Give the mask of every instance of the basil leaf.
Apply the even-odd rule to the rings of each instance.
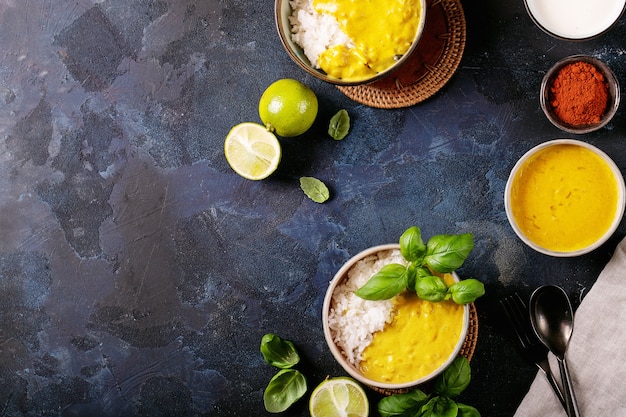
[[[409,289],[414,289],[416,281],[422,268],[417,265],[418,264],[413,263],[409,263],[406,268],[407,280],[406,288]]]
[[[471,406],[465,404],[457,403],[458,408],[458,412],[457,417],[481,417],[481,416],[477,409]]]
[[[474,302],[478,298],[485,294],[484,284],[476,279],[471,278],[469,279],[462,280],[451,285],[449,289],[453,300],[458,304],[466,304]]]
[[[417,292],[416,287],[417,281],[425,277],[432,276],[432,272],[426,267],[420,266],[419,267],[414,264],[410,264],[410,267],[408,268],[409,274],[409,282],[408,280],[407,288]]]
[[[301,360],[293,343],[274,334],[267,334],[262,337],[260,348],[260,350],[265,360],[269,365],[284,369],[293,367],[295,365]]]
[[[361,287],[354,292],[355,295],[367,300],[384,300],[389,299],[398,294],[407,287],[407,268],[403,265],[391,263],[382,267],[379,272],[375,274]]]
[[[335,140],[340,140],[344,139],[347,135],[349,131],[350,125],[350,118],[348,113],[345,109],[341,109],[331,118],[328,130],[328,134]]]
[[[328,200],[330,195],[329,191],[326,185],[321,181],[313,177],[300,177],[300,187],[309,198],[315,202],[322,203]]]
[[[419,389],[416,389],[411,391],[382,398],[379,402],[377,408],[381,417],[393,417],[418,416],[423,406],[427,402],[429,397]]]
[[[431,271],[426,267],[418,267],[420,268],[416,268],[416,275],[417,279],[419,279],[425,277],[431,276],[433,275]]]
[[[294,369],[283,369],[276,374],[270,381],[264,392],[264,405],[266,410],[271,413],[279,413],[284,411],[303,396],[307,390],[306,378],[298,371]]]
[[[449,398],[442,396],[435,396],[422,408],[422,412],[421,416],[428,417],[456,417],[458,413],[458,407],[455,401]]]
[[[418,297],[424,300],[432,302],[438,302],[444,300],[449,289],[443,279],[437,276],[430,275],[419,278],[416,280],[415,289]]]
[[[419,228],[415,226],[408,228],[401,236],[399,243],[401,252],[404,258],[409,262],[413,262],[420,261],[423,257],[426,251],[426,247],[421,236],[421,232]]]
[[[472,234],[468,233],[457,235],[437,235],[432,237],[427,243],[427,249],[424,261],[434,270],[441,273],[447,273],[453,271],[461,266],[473,248],[474,244]]]
[[[441,395],[452,397],[459,395],[469,385],[471,378],[471,371],[468,359],[463,356],[458,356],[444,372],[437,377],[434,384],[434,390]]]

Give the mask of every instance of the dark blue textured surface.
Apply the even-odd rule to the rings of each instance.
[[[289,60],[275,31],[272,0],[26,1],[0,0],[0,415],[13,416],[265,416],[261,395],[274,370],[265,363],[258,349],[262,335],[271,331],[294,342],[304,358],[300,366],[313,389],[325,376],[344,375],[325,345],[321,323],[321,305],[328,282],[346,259],[372,245],[394,242],[411,224],[420,226],[424,234],[474,232],[477,245],[459,274],[484,281],[488,294],[477,303],[480,327],[478,344],[472,361],[473,381],[461,400],[477,407],[485,416],[511,416],[536,373],[532,365],[522,362],[501,322],[496,300],[516,290],[527,296],[538,284],[559,283],[578,305],[626,232],[624,221],[611,241],[591,254],[571,259],[550,258],[527,249],[509,227],[503,207],[504,184],[515,161],[536,143],[567,136],[549,124],[539,108],[538,86],[546,70],[563,56],[585,52],[606,61],[625,85],[624,18],[607,34],[593,41],[574,43],[551,39],[532,24],[520,0],[463,2],[467,25],[467,42],[460,68],[442,90],[423,103],[401,110],[377,110],[351,101],[335,88],[311,78]],[[223,139],[233,125],[247,121],[258,122],[257,102],[265,87],[283,76],[299,79],[312,87],[321,102],[316,125],[302,137],[282,140],[284,155],[279,171],[263,182],[246,181],[232,172],[223,156]],[[611,124],[599,132],[579,137],[606,151],[623,171],[626,167],[624,106]],[[323,205],[313,203],[299,190],[298,177],[308,175],[324,180],[331,190],[332,199]],[[344,141],[334,141],[325,134],[328,119],[340,108],[346,108],[352,117],[352,130]],[[307,396],[284,415],[306,415]],[[373,407],[380,395],[368,390]]]

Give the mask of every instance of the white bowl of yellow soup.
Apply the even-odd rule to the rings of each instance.
[[[310,74],[324,81],[337,85],[358,85],[368,83],[386,77],[402,65],[415,49],[423,32],[426,19],[426,0],[373,0],[366,2],[356,2],[349,0],[275,0],[275,19],[281,42],[291,58],[303,69]]]
[[[444,370],[458,355],[464,343],[469,328],[469,306],[457,304],[450,300],[433,303],[421,300],[411,293],[404,292],[390,300],[380,301],[363,300],[354,294],[354,290],[361,286],[384,265],[391,263],[407,264],[400,253],[399,244],[387,244],[369,248],[354,256],[341,267],[330,283],[324,300],[322,316],[325,339],[333,356],[348,374],[365,385],[385,390],[399,390],[414,387],[432,379]],[[453,273],[443,276],[448,285],[460,279]]]
[[[578,256],[590,252],[606,242],[618,227],[624,214],[625,200],[624,180],[620,171],[611,158],[598,148],[585,142],[571,139],[557,139],[538,145],[521,157],[512,170],[505,188],[505,210],[512,228],[522,241],[537,251],[551,256],[564,257]]]

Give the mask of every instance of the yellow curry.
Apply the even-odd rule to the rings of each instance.
[[[354,47],[339,45],[328,49],[318,57],[318,64],[328,75],[346,80],[356,80],[368,78],[387,69],[395,63],[398,57],[404,55],[409,49],[416,35],[422,13],[419,2],[415,0],[367,0],[356,3],[352,0],[313,0],[313,7],[317,12],[329,14],[335,17],[341,28],[354,43]]]
[[[452,356],[463,329],[464,307],[450,300],[434,303],[419,299],[413,292],[403,292],[395,298],[395,314],[392,322],[386,325],[383,330],[374,334],[371,342],[364,350],[360,364],[361,372],[367,377],[376,381],[388,383],[401,383],[413,381],[428,375],[438,368]],[[449,284],[453,282],[451,275],[446,273],[444,279]]]
[[[609,230],[618,209],[618,187],[616,178],[609,165],[593,151],[581,146],[565,144],[561,144],[542,149],[532,156],[521,167],[512,182],[510,200],[511,212],[522,233],[534,243],[546,249],[561,252],[576,251],[589,246],[600,238]]]

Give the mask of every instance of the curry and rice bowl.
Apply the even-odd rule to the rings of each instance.
[[[398,248],[391,245],[384,245],[383,250],[375,251],[352,263],[348,262],[336,276],[339,281],[332,283],[325,301],[325,337],[332,339],[331,350],[338,360],[343,359],[347,365],[342,364],[347,371],[362,382],[383,387],[393,388],[397,385],[409,386],[416,381],[422,381],[442,370],[458,353],[465,338],[467,327],[467,306],[459,305],[450,300],[436,303],[427,302],[408,292],[404,292],[389,300],[375,301],[365,300],[355,295],[355,291],[366,283],[372,275],[389,263],[406,264]],[[444,279],[449,286],[456,279],[450,274],[445,274]]]
[[[357,9],[354,2],[349,0],[289,0],[292,12],[289,18],[292,42],[300,46],[313,67],[322,70],[331,77],[347,81],[367,80],[389,69],[410,51],[424,25],[423,0],[372,0],[360,2]]]

